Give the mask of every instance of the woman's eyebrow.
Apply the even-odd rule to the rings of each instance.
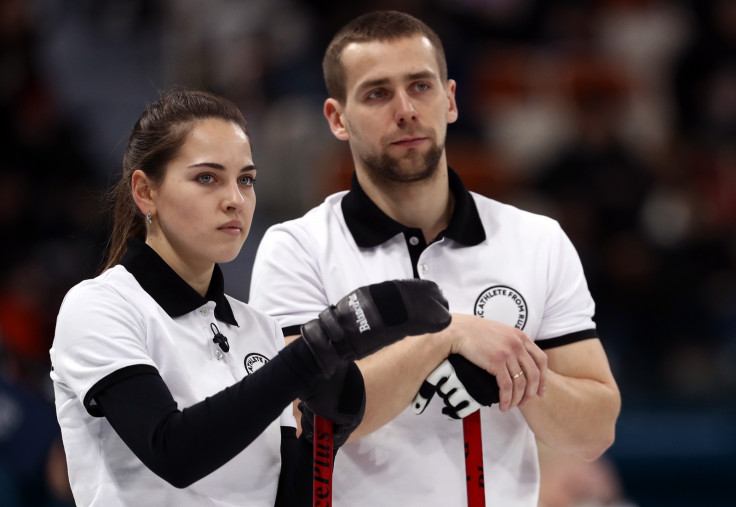
[[[187,167],[193,168],[202,167],[207,167],[213,169],[222,171],[226,169],[222,164],[211,162],[201,162],[199,163],[192,164]],[[245,172],[257,170],[256,166],[252,164],[245,166],[239,172]]]

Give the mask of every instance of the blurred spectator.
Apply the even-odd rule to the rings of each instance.
[[[594,461],[584,461],[577,457],[553,450],[539,443],[539,450],[541,481],[538,507],[637,507],[627,500],[617,469],[613,462],[605,455]]]
[[[614,365],[632,347],[637,347],[642,353],[629,359],[627,374],[620,381],[622,386],[630,385],[645,388],[652,378],[644,374],[652,356],[657,354],[641,336],[652,337],[649,325],[659,272],[654,252],[640,228],[640,216],[645,200],[654,185],[651,172],[646,163],[623,139],[620,126],[629,109],[632,84],[614,63],[588,53],[568,58],[564,68],[566,77],[561,80],[561,97],[566,101],[572,136],[537,170],[533,187],[549,208],[549,214],[558,219],[579,251],[588,277],[590,289],[597,301],[596,319],[604,345],[610,352]]]
[[[0,49],[0,73],[3,77],[0,93],[0,174],[3,182],[0,193],[0,233],[5,239],[0,256],[0,335],[13,355],[16,378],[33,384],[48,383],[48,351],[53,333],[54,318],[48,310],[58,306],[62,294],[81,277],[92,272],[97,266],[101,249],[101,219],[99,182],[90,163],[83,153],[80,131],[70,122],[60,116],[49,84],[43,79],[37,52],[35,27],[31,22],[29,4],[20,0],[8,0],[0,4]]]
[[[692,0],[687,3],[696,24],[696,29],[691,41],[679,55],[672,73],[671,85],[676,99],[678,133],[691,135],[696,139],[715,134],[729,133],[733,136],[736,125],[736,88],[734,88],[734,70],[736,66],[736,3],[729,0]]]
[[[99,181],[83,151],[80,130],[60,114],[55,102],[53,89],[44,78],[38,52],[37,26],[33,23],[31,4],[22,0],[0,1],[0,179],[0,233],[4,239],[0,255],[0,504],[4,507],[59,507],[72,505],[60,434],[50,394],[48,350],[53,336],[54,318],[50,309],[59,307],[61,297],[71,285],[96,270],[102,246],[100,242],[101,218]]]
[[[74,505],[68,481],[65,458],[61,446],[61,437],[53,406],[50,402],[31,390],[18,385],[5,375],[4,371],[0,367],[0,504],[4,507],[64,507]],[[4,362],[8,357],[0,357]]]

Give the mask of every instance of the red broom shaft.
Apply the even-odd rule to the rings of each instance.
[[[330,507],[332,504],[332,482],[333,460],[333,429],[332,422],[315,414],[314,429],[314,466],[313,489],[313,507]]]
[[[486,507],[484,485],[482,444],[480,410],[479,410],[463,419],[463,429],[465,449],[465,458],[467,487],[468,507]]]

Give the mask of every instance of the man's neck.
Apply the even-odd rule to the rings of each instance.
[[[389,217],[405,226],[421,229],[427,243],[431,242],[438,234],[447,228],[453,212],[455,201],[449,187],[447,166],[443,164],[430,179],[417,182],[402,184],[386,185],[369,178],[365,172],[358,169],[357,176],[362,189],[371,200]]]

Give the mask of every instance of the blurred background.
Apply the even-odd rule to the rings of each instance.
[[[417,15],[441,34],[456,87],[461,119],[449,128],[448,159],[473,191],[558,219],[580,253],[597,307],[596,321],[622,391],[623,405],[615,444],[597,464],[565,466],[566,458],[543,452],[543,500],[545,507],[600,506],[733,506],[736,498],[736,93],[736,0],[491,0],[337,1],[323,0],[1,0],[0,5],[0,506],[72,506],[53,404],[48,354],[60,300],[72,285],[99,272],[109,224],[104,193],[117,178],[128,134],[142,109],[164,89],[183,85],[204,88],[234,99],[247,116],[259,175],[256,219],[241,258],[223,267],[230,278],[228,293],[247,301],[252,259],[263,232],[270,224],[300,215],[331,193],[348,187],[352,169],[346,145],[333,139],[320,110],[325,96],[321,73],[322,52],[338,27],[368,9],[393,8]]]

